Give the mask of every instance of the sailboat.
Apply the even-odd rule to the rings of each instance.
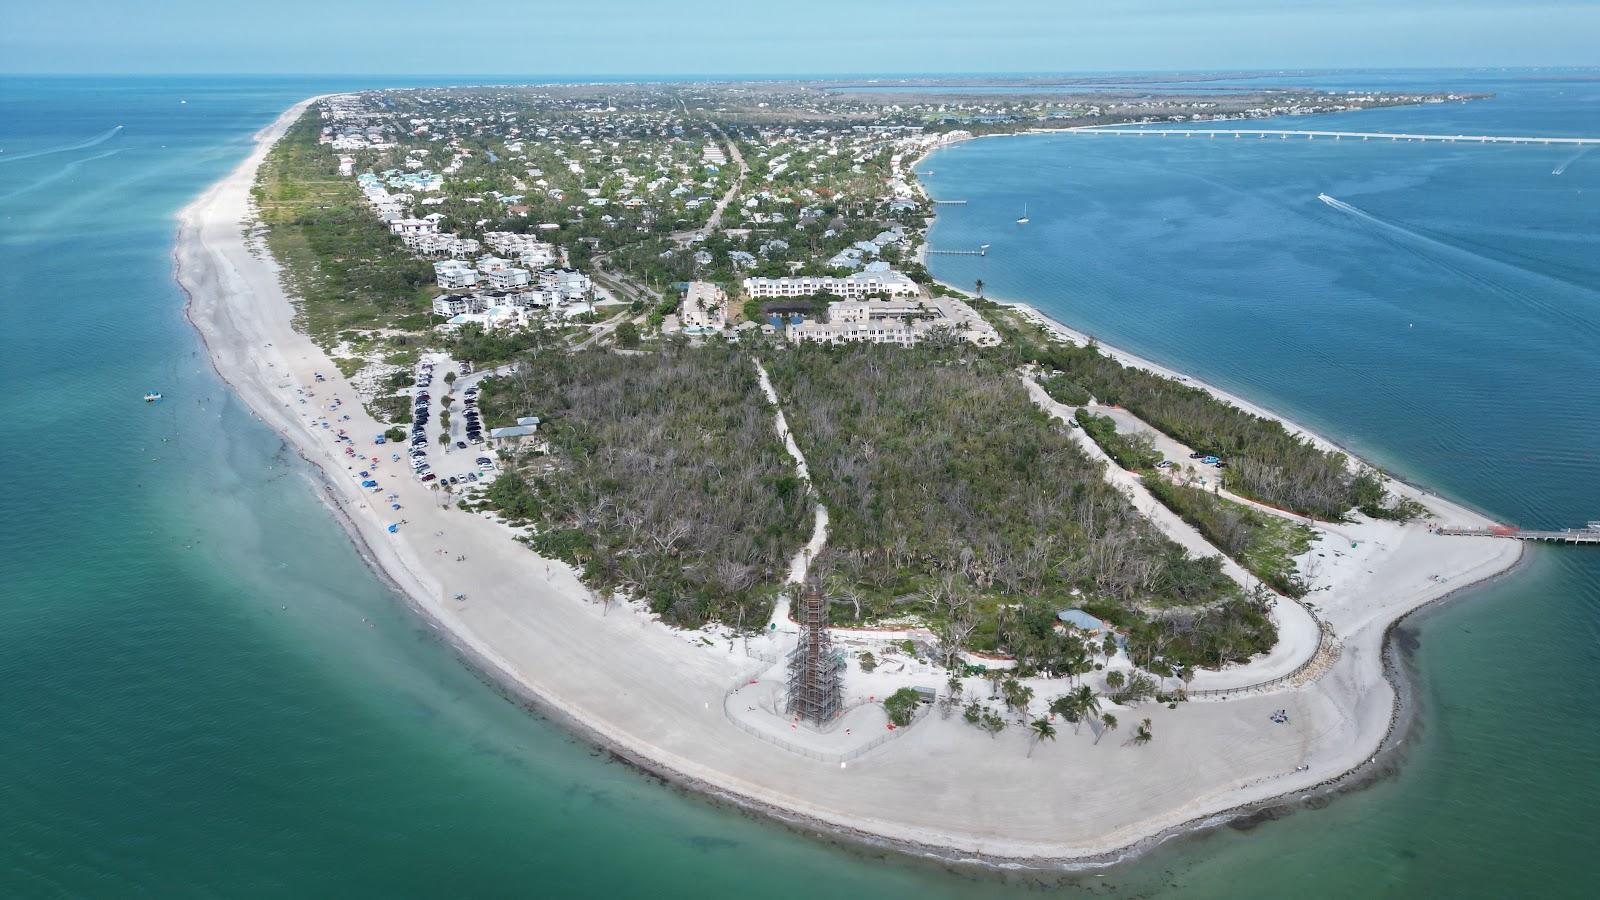
[[[1027,213],[1027,208],[1025,204],[1022,216],[1016,220],[1017,224],[1028,224],[1030,220]]]

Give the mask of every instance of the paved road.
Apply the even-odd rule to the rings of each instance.
[[[738,167],[738,175],[726,193],[720,198],[706,224],[699,228],[671,234],[671,239],[685,247],[698,237],[703,238],[719,227],[724,211],[737,195],[749,170],[736,144],[714,123],[707,122],[708,126],[714,130],[726,146],[732,159]]]

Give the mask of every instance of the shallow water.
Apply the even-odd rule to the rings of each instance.
[[[251,135],[304,95],[383,83],[359,79],[5,79],[0,95],[0,289],[8,319],[0,335],[0,411],[15,433],[4,454],[10,478],[0,509],[0,895],[522,894],[648,896],[1009,895],[1039,879],[966,878],[899,858],[842,849],[680,794],[594,752],[480,684],[363,566],[291,454],[231,396],[210,370],[170,273],[175,211],[247,154]],[[1501,895],[1523,887],[1559,895],[1584,882],[1596,792],[1591,748],[1600,724],[1581,704],[1596,692],[1597,556],[1549,551],[1513,580],[1474,594],[1421,626],[1425,726],[1400,777],[1311,813],[1241,833],[1223,831],[1067,887],[1145,896],[1177,883],[1186,895],[1420,893]],[[1271,298],[1232,318],[1137,306],[1197,288],[1149,289],[1178,277],[1154,269],[1152,282],[1033,282],[1040,299],[1084,295],[1105,321],[1042,302],[1067,321],[1216,379],[1298,416],[1411,475],[1518,521],[1571,525],[1600,506],[1593,480],[1581,477],[1596,445],[1594,425],[1569,414],[1581,391],[1536,393],[1497,413],[1471,404],[1472,391],[1498,391],[1491,377],[1428,383],[1408,364],[1400,377],[1356,377],[1372,359],[1359,330],[1321,317],[1316,370],[1283,356],[1305,330],[1263,318]],[[1515,316],[1435,317],[1433,327],[1596,372],[1593,346],[1531,304]],[[1053,217],[1041,169],[1011,197],[981,156],[993,142],[959,148],[974,165],[958,184],[954,153],[935,180],[974,199],[968,226],[946,215],[936,239],[965,239],[943,229],[1012,227],[1014,200],[1026,195],[1039,233]],[[1592,220],[1550,205],[1551,239],[1504,258],[1525,268],[1555,258],[1560,279],[1593,286]],[[1414,231],[1461,242],[1447,216],[1416,216],[1348,189],[1328,193]],[[1353,305],[1379,333],[1385,306],[1423,305],[1449,276]],[[1278,264],[1279,278],[1321,266],[1319,249],[1302,247]],[[1348,373],[1334,397],[1372,394],[1371,401],[1334,403],[1311,381],[1331,371]],[[1258,329],[1240,344],[1194,324],[1215,318]],[[1486,230],[1518,230],[1497,204],[1473,216]],[[1118,229],[1149,229],[1131,191]],[[1027,297],[1025,277],[1048,269],[1010,262],[1020,279],[1003,292]],[[1225,287],[1251,267],[1248,253],[1212,283]],[[1559,179],[1595,178],[1590,160],[1578,159]],[[1002,293],[998,254],[983,275]],[[151,388],[167,396],[154,406],[139,400]],[[1215,179],[1211,160],[1192,169]]]

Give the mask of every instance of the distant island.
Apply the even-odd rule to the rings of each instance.
[[[1126,124],[1208,123],[1468,99],[1472,96],[1247,87],[1162,94],[1161,87],[1008,80],[1015,93],[942,78],[903,83],[787,82],[498,86],[349,93],[302,101],[261,134],[252,156],[183,212],[178,275],[219,373],[324,476],[325,493],[371,561],[476,666],[589,739],[650,770],[713,796],[857,839],[964,860],[1028,863],[1111,858],[1166,831],[1338,780],[1372,757],[1401,714],[1383,659],[1387,629],[1406,613],[1516,564],[1517,541],[1443,534],[1438,526],[1491,527],[1483,517],[1398,481],[1297,425],[972,286],[941,284],[928,274],[926,232],[938,208],[919,183],[928,153],[982,135]]]

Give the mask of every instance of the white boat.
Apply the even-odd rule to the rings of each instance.
[[[1027,209],[1025,204],[1022,216],[1016,220],[1017,224],[1028,224],[1030,220],[1027,213]]]
[[[155,402],[162,399],[162,394],[158,392],[146,392],[143,399],[147,402]]]

